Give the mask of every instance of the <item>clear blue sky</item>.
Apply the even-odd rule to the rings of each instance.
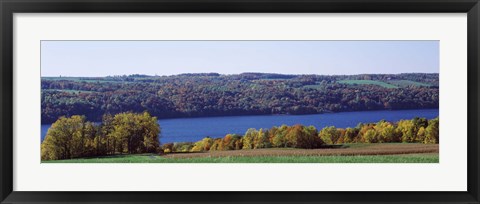
[[[344,75],[370,73],[439,73],[439,41],[41,41],[41,62],[42,76],[98,76],[140,74],[155,75],[171,75],[183,73],[197,73],[214,72],[222,74],[236,74],[244,72],[251,72],[299,74]]]

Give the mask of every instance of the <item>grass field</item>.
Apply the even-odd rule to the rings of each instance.
[[[349,156],[268,156],[246,157],[205,157],[193,158],[175,159],[154,155],[120,155],[108,157],[81,159],[61,160],[42,162],[43,163],[439,163],[439,158],[438,154],[431,153],[429,154],[412,154],[390,155],[371,155]]]
[[[57,81],[61,80],[68,81],[80,82],[97,83],[132,83],[129,81],[120,81],[116,80],[100,79],[93,78],[77,77],[42,77],[42,80],[48,80]]]
[[[414,85],[412,86],[417,86],[430,87],[431,85],[429,84],[418,82],[407,80],[391,80],[393,81],[388,81],[389,83],[402,87],[410,86]]]
[[[315,149],[292,149],[280,148],[248,150],[222,151],[203,152],[195,153],[175,153],[163,155],[148,154],[132,155],[119,155],[91,158],[83,158],[67,160],[45,161],[41,161],[44,163],[439,163],[438,145],[416,144],[349,144],[329,148]]]
[[[339,83],[351,85],[375,85],[380,86],[386,88],[398,88],[397,86],[383,82],[379,81],[369,80],[341,80],[337,82]]]

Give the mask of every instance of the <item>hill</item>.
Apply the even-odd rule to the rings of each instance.
[[[287,114],[309,114],[330,112],[378,110],[391,109],[411,109],[438,108],[439,100],[439,81],[438,74],[415,73],[405,74],[374,74],[329,76],[323,75],[288,75],[272,73],[245,73],[233,75],[223,75],[216,73],[202,73],[198,74],[185,74],[170,76],[154,76],[140,75],[97,77],[42,77],[42,123],[50,123],[57,120],[59,116],[84,115],[91,121],[99,121],[104,113],[114,114],[127,111],[138,112],[148,111],[159,118],[198,117],[242,115]]]

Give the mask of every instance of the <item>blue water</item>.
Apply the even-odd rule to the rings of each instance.
[[[207,136],[214,137],[223,137],[228,133],[244,134],[250,128],[270,128],[274,126],[279,126],[283,124],[289,125],[302,124],[307,126],[312,125],[320,129],[327,126],[335,126],[340,128],[353,127],[360,123],[364,123],[377,122],[383,119],[390,121],[396,121],[404,119],[411,119],[415,117],[424,117],[431,120],[439,115],[439,109],[424,109],[420,110],[377,111],[352,112],[332,113],[306,115],[276,115],[254,116],[239,116],[217,117],[191,118],[166,119],[158,120],[162,131],[160,139],[161,143],[193,141],[197,141]],[[41,125],[41,138],[43,141],[50,124]]]

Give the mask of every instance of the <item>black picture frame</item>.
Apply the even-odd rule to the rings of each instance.
[[[480,68],[479,64],[480,54],[479,50],[480,40],[479,30],[480,10],[479,0],[322,0],[139,0],[31,0],[0,0],[1,20],[1,52],[0,59],[1,63],[0,116],[0,199],[1,203],[61,203],[65,202],[92,203],[370,203],[374,202],[389,203],[479,203],[479,146],[479,92]],[[348,13],[419,13],[467,13],[468,23],[468,165],[468,190],[464,192],[267,192],[108,192],[33,192],[13,191],[13,110],[14,104],[13,97],[13,13],[78,13],[112,13],[123,12],[127,13],[164,12],[170,13],[205,12],[222,13],[226,12],[243,13],[265,12],[270,13],[305,13],[309,12]]]

